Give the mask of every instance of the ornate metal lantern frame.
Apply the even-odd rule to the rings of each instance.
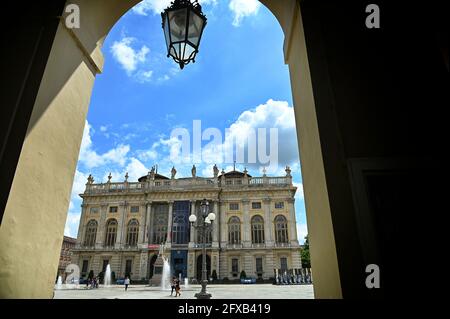
[[[162,18],[162,24],[168,52],[167,57],[172,56],[175,62],[179,64],[181,69],[192,61],[194,64],[196,56],[199,51],[199,47],[202,35],[207,22],[207,17],[203,14],[201,6],[197,0],[174,0],[169,7],[164,10],[161,14]]]

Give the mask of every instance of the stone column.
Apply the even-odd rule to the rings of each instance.
[[[193,228],[189,222],[190,232],[189,248],[190,247],[194,247],[196,243],[196,231],[194,227]],[[190,214],[195,214],[196,216],[196,202],[195,200],[191,200],[191,209]]]
[[[290,198],[292,199],[288,199],[289,221],[289,231],[288,235],[291,246],[299,246],[297,235],[296,223],[295,208],[295,198]]]
[[[172,224],[173,206],[173,201],[169,201],[168,203],[169,207],[168,216],[168,224],[167,235],[166,244],[167,248],[170,248],[171,246],[172,228]]]
[[[119,210],[118,227],[115,248],[119,248],[124,246],[125,242],[126,230],[126,220],[127,206],[128,206],[126,202],[121,202],[119,205]]]
[[[148,242],[148,233],[150,218],[150,213],[152,202],[148,201],[144,203],[140,206],[145,209],[144,210],[142,214],[144,221],[144,223],[140,225],[139,242],[142,246],[147,246]]]
[[[155,205],[151,205],[150,208],[148,205],[147,208],[148,219],[147,234],[147,239],[149,244],[153,244],[153,237],[154,231],[153,227],[154,221],[154,217]]]
[[[213,202],[213,213],[215,214],[216,218],[212,225],[213,228],[212,233],[212,246],[213,248],[217,248],[219,247],[218,238],[219,226],[220,228],[219,218],[218,201],[216,200],[214,201]]]
[[[100,216],[98,224],[96,239],[96,245],[95,243],[96,248],[102,248],[103,246],[105,234],[106,220],[108,204],[101,204],[100,209]]]
[[[263,201],[264,205],[264,231],[265,241],[266,247],[270,247],[274,245],[273,223],[273,217],[271,211],[271,199],[266,197]]]
[[[77,237],[76,245],[79,246],[83,245],[84,241],[84,232],[86,221],[85,222],[86,208],[86,204],[83,203],[81,206],[81,212]]]
[[[251,247],[251,243],[250,224],[250,220],[249,205],[250,201],[248,199],[244,199],[243,201],[242,199],[243,209],[243,223],[242,227],[243,245],[245,247]]]
[[[228,204],[224,201],[220,201],[219,206],[219,220],[220,226],[219,224],[220,230],[220,238],[221,246],[222,248],[226,248],[228,240],[227,223],[228,222],[226,218],[226,204]]]

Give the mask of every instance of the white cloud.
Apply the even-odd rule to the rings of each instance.
[[[302,200],[304,199],[304,192],[303,185],[304,184],[300,183],[293,182],[293,185],[298,188],[297,189],[295,196],[295,199]]]
[[[260,1],[256,0],[231,0],[229,4],[229,9],[233,12],[234,16],[233,25],[237,27],[241,25],[240,24],[243,18],[246,17],[257,14],[260,6],[261,5]]]
[[[265,128],[268,133],[272,127],[278,130],[277,152],[277,163],[271,163],[267,173],[273,174],[278,171],[284,176],[284,169],[286,165],[292,165],[299,161],[294,112],[293,108],[285,101],[275,101],[271,99],[264,104],[262,104],[253,109],[245,111],[241,114],[235,122],[230,125],[229,132],[222,145],[212,145],[203,150],[203,156],[204,160],[211,160],[220,163],[220,158],[225,154],[232,154],[235,148],[245,155],[247,163],[249,167],[258,168],[262,166],[268,166],[267,163],[260,163],[256,155],[257,163],[249,163],[248,158],[248,137],[252,134],[257,133],[259,128]],[[268,152],[269,147],[266,145],[257,145],[257,147],[266,147]],[[278,166],[272,166],[272,164],[278,164]]]
[[[119,41],[115,41],[111,47],[111,51],[113,56],[116,60],[123,68],[130,77],[137,68],[138,64],[146,62],[146,57],[150,50],[147,46],[143,45],[140,49],[135,49],[130,45],[137,40],[131,37],[124,37]],[[150,70],[143,73],[151,76]]]
[[[130,150],[130,146],[121,144],[103,154],[98,154],[93,148],[91,136],[91,128],[90,124],[86,120],[81,147],[79,161],[88,168],[93,168],[101,166],[107,164],[112,163],[117,164],[121,166],[125,165],[127,159],[127,155]]]
[[[135,158],[131,158],[129,163],[125,169],[125,173],[128,172],[129,176],[129,181],[136,181],[141,177],[147,174],[148,173],[148,169],[146,167],[142,162]]]
[[[304,224],[297,223],[296,228],[297,228],[297,232],[299,243],[302,244],[304,243],[305,239],[304,239],[308,233],[307,226],[308,225]]]
[[[136,14],[146,16],[150,13],[154,14],[155,15],[159,14],[165,10],[166,8],[170,6],[172,0],[145,0],[134,7],[133,7],[132,11]],[[217,2],[217,0],[200,0],[199,2],[202,6],[205,5],[215,5]]]
[[[106,132],[108,129],[108,127],[106,126],[100,126],[100,131],[102,132]]]
[[[67,216],[64,233],[65,236],[67,236],[75,238],[77,237],[78,228],[80,219],[80,213],[71,213],[69,212]]]
[[[143,83],[148,82],[150,82],[152,78],[153,72],[152,70],[146,71],[139,70],[135,75],[135,76],[138,81],[139,82]]]

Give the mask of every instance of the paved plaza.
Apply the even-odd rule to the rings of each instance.
[[[209,285],[207,289],[214,299],[314,299],[313,285],[293,285],[279,286],[268,284],[258,284],[254,285]],[[119,286],[105,287],[100,286],[98,289],[86,289],[84,286],[77,289],[55,289],[54,299],[176,299],[170,295],[170,291],[162,290],[158,287],[150,287],[142,285],[133,285],[129,286],[128,291],[124,291],[124,286],[118,285]],[[187,288],[181,286],[181,297],[176,297],[183,299],[195,299],[194,295],[201,290],[201,285],[191,285]]]

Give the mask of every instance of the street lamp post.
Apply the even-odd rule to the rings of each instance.
[[[213,226],[213,222],[215,219],[215,214],[209,212],[209,203],[205,198],[201,204],[201,218],[200,222],[196,225],[197,217],[194,212],[190,215],[189,220],[192,227],[200,231],[202,239],[202,284],[201,282],[202,287],[201,292],[194,295],[198,299],[210,299],[212,295],[206,292],[206,287],[208,282],[207,275],[206,250],[206,237],[209,231],[211,231]]]

